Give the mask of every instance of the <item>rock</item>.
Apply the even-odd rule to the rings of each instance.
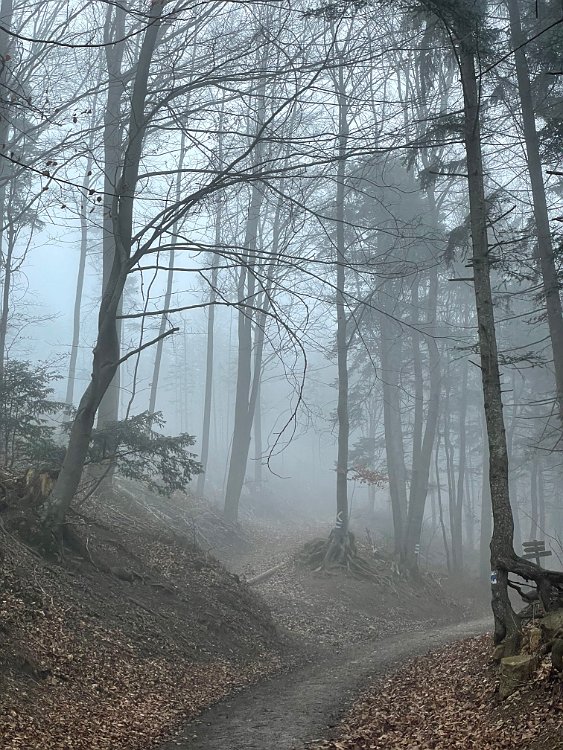
[[[495,663],[499,663],[503,658],[513,656],[519,654],[522,641],[522,631],[515,631],[512,635],[507,637],[496,646],[493,652],[492,658]]]
[[[537,656],[533,655],[522,654],[503,658],[500,665],[500,673],[499,694],[502,701],[516,690],[530,680],[537,666],[538,662]]]
[[[519,654],[522,642],[522,631],[516,631],[511,635],[505,638],[502,642],[502,644],[504,647],[503,657],[509,657],[514,656]]]
[[[558,630],[563,629],[563,609],[558,609],[547,614],[541,619],[540,624],[544,634],[544,641],[552,641]]]
[[[538,654],[540,650],[542,642],[542,632],[540,628],[536,626],[532,626],[525,631],[524,636],[525,641],[522,649],[522,653],[531,654]]]
[[[553,641],[551,656],[552,665],[555,670],[559,672],[563,672],[563,637],[557,638]]]

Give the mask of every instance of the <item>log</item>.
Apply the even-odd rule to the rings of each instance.
[[[289,563],[289,559],[285,561],[252,578],[251,578],[246,581],[247,585],[252,586],[267,580],[272,577],[278,572],[284,568]]]

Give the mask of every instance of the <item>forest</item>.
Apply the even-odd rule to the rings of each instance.
[[[479,673],[473,692],[488,704],[516,694],[523,729],[502,736],[469,721],[459,747],[553,750],[563,744],[563,499],[559,493],[563,448],[563,8],[559,0],[244,0],[0,0],[0,667],[0,748],[114,748],[149,750],[189,726],[174,748],[302,748],[442,748],[455,747],[446,709],[417,729],[417,708],[398,735],[392,714],[410,692],[401,671],[370,697],[364,693],[369,675],[395,662],[376,659],[366,646],[408,631],[388,652],[401,662],[420,657],[431,647],[447,649],[415,669],[426,697],[426,671],[446,663],[442,685]],[[329,710],[328,686],[317,725],[297,728],[244,736],[244,697],[237,726],[224,726],[220,699],[271,674],[309,664],[301,697],[293,680],[271,692],[287,691],[288,712],[310,711],[311,685],[329,684],[327,674],[313,675],[332,659],[340,691],[357,695],[350,712]],[[224,733],[197,737],[196,714]],[[391,717],[382,721],[373,703],[387,705]]]

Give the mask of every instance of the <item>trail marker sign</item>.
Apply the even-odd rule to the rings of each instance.
[[[545,541],[532,540],[534,541],[523,542],[523,553],[522,557],[526,559],[535,559],[536,564],[540,566],[540,557],[550,556],[552,552],[545,549]]]

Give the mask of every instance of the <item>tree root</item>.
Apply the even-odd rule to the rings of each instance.
[[[145,578],[136,572],[122,568],[114,568],[109,565],[90,550],[87,543],[82,538],[73,526],[67,523],[63,527],[63,541],[67,546],[96,568],[102,572],[124,581],[133,582],[137,580],[145,582]]]
[[[327,540],[318,538],[305,543],[295,557],[297,564],[314,572],[335,575],[343,572],[357,579],[370,581],[379,584],[389,584],[388,578],[379,568],[375,562],[359,554],[356,544],[354,535],[350,532],[344,535],[337,530],[333,530]]]

